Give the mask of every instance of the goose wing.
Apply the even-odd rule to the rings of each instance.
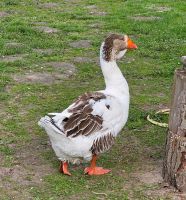
[[[107,100],[105,94],[104,94],[100,92],[96,92],[92,93],[86,93],[78,98],[74,103],[72,107],[68,109],[68,112],[71,113],[70,117],[66,119],[64,123],[63,130],[67,137],[71,136],[72,137],[77,137],[78,135],[82,135],[87,136],[92,134],[102,129],[103,120],[102,113],[106,109],[108,105],[106,105]]]

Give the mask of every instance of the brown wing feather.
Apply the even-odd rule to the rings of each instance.
[[[114,137],[111,133],[108,133],[108,134],[99,138],[95,139],[92,146],[90,150],[93,154],[98,154],[103,152],[109,149],[114,143],[115,138]]]
[[[64,132],[66,133],[67,137],[69,136],[76,137],[79,135],[83,135],[87,136],[101,129],[102,128],[103,118],[97,115],[92,115],[91,113],[93,110],[89,102],[91,99],[95,101],[102,100],[100,99],[105,99],[106,97],[103,93],[99,92],[94,92],[96,93],[86,93],[78,98],[78,100],[74,103],[74,107],[68,110],[68,111],[72,113],[73,114],[69,117],[64,126]]]

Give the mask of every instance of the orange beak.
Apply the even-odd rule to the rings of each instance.
[[[137,49],[138,48],[136,44],[129,38],[128,37],[127,49]]]

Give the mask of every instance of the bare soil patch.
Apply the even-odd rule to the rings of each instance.
[[[97,16],[106,16],[108,14],[106,12],[102,11],[91,11],[90,14]]]
[[[76,4],[77,4],[82,0],[64,0],[64,2],[67,2],[68,4],[68,2]]]
[[[105,16],[107,13],[103,11],[100,11],[100,9],[97,9],[99,8],[95,5],[90,5],[86,7],[89,11],[89,12],[91,15],[100,16]]]
[[[10,174],[10,168],[1,167],[0,170],[0,178],[3,178],[1,177],[8,175],[6,174]]]
[[[76,68],[73,64],[64,62],[49,62],[43,64],[43,68],[51,66],[52,67],[55,69],[55,72],[50,72],[52,73],[46,72],[31,72],[24,74],[13,74],[12,77],[16,82],[23,83],[38,83],[47,84],[51,84],[63,81],[65,79],[71,76],[75,73],[76,69]]]
[[[134,62],[135,60],[135,58],[130,57],[126,57],[122,60],[118,62],[125,63],[129,63],[127,64]]]
[[[14,147],[15,152],[15,156],[16,162],[17,164],[11,167],[0,167],[0,184],[1,194],[3,197],[3,193],[6,197],[7,195],[12,199],[20,200],[29,199],[33,199],[33,198],[28,189],[32,188],[32,186],[41,186],[43,183],[43,177],[52,173],[57,173],[57,170],[52,167],[48,161],[43,158],[42,153],[49,150],[50,146],[48,142],[43,139],[39,138],[33,138],[32,141],[27,142],[29,143],[23,144],[19,149],[18,147]]]
[[[95,57],[93,60],[96,65],[100,66],[100,61],[98,57]]]
[[[124,188],[129,191],[134,190],[139,190],[143,187],[144,192],[143,194],[150,199],[154,200],[155,199],[160,199],[162,198],[176,200],[181,200],[185,199],[186,195],[186,194],[181,194],[172,187],[163,182],[163,180],[161,174],[162,166],[161,162],[151,163],[147,160],[144,160],[144,163],[140,166],[141,170],[134,173],[130,174],[128,178],[129,180],[125,186],[124,184]],[[131,199],[134,199],[133,194],[134,193],[130,192]],[[149,187],[145,189],[147,190],[144,190],[144,186],[148,186]]]
[[[27,55],[23,54],[19,54],[15,55],[9,55],[0,57],[0,61],[3,62],[14,62],[20,60],[21,60]]]
[[[156,169],[155,170],[141,173],[133,173],[133,176],[139,180],[137,181],[139,181],[146,184],[150,184],[161,183],[163,180],[161,175],[161,171]]]
[[[59,6],[59,4],[57,3],[51,2],[47,2],[49,3],[44,3],[39,5],[39,7],[49,9],[50,8],[54,8]]]
[[[87,56],[92,56],[92,58],[86,57],[75,57],[73,60],[74,63],[90,63],[95,64],[99,66],[100,66],[100,62],[99,58],[94,56],[95,55],[89,55]]]
[[[100,28],[101,26],[101,24],[99,23],[95,23],[87,25],[92,28]]]
[[[76,68],[74,64],[65,62],[47,62],[49,63],[45,63],[44,65],[49,66],[51,66],[58,71],[63,73],[64,75],[64,76],[68,77],[74,74],[76,70]]]
[[[46,55],[44,54],[49,55],[50,55],[55,51],[52,49],[33,49],[33,52],[40,54]]]
[[[23,44],[15,42],[9,42],[5,44],[5,47],[10,48],[19,48],[23,46]]]
[[[47,175],[50,174],[56,170],[57,169],[53,169],[49,164],[42,156],[43,152],[45,152],[51,149],[50,143],[46,140],[47,141],[43,141],[43,139],[39,138],[35,138],[28,144],[26,144],[26,147],[24,146],[16,152],[16,158],[20,163],[21,166],[32,173],[32,177],[34,174],[33,182],[38,183],[40,183],[42,178]]]
[[[49,34],[51,34],[59,32],[59,30],[58,29],[45,26],[37,26],[36,29],[42,32]]]
[[[97,6],[95,5],[90,5],[85,8],[92,10],[95,9],[97,9]]]
[[[16,74],[12,75],[12,77],[16,82],[21,83],[38,83],[47,84],[51,84],[55,83],[60,82],[66,78],[66,75],[62,74],[54,73],[47,73],[43,72],[43,73],[36,72],[34,73],[20,74]]]
[[[3,11],[0,11],[0,18],[3,17],[9,16],[8,15],[8,13]]]
[[[76,57],[72,60],[77,63],[90,63],[95,62],[93,60],[87,57]]]
[[[41,21],[39,22],[32,22],[33,25],[39,25],[37,26],[47,25],[49,23]]]
[[[0,178],[7,177],[13,181],[21,185],[30,185],[34,183],[32,182],[39,184],[41,182],[41,178],[37,175],[39,174],[33,173],[33,172],[26,169],[23,166],[19,165],[15,165],[15,166],[10,168],[2,167],[0,169]]]
[[[71,42],[69,45],[74,48],[90,48],[91,46],[91,41],[89,40],[78,40],[80,41]]]
[[[133,19],[137,21],[150,21],[159,20],[160,18],[161,17],[153,16],[134,16],[130,18]]]
[[[166,12],[171,10],[171,8],[170,7],[160,6],[159,7],[155,7],[155,10],[159,12]]]
[[[2,166],[5,160],[5,156],[4,155],[0,153],[0,158],[1,164]],[[2,173],[0,170],[0,178]],[[1,125],[0,127],[1,129]]]
[[[148,8],[153,10],[157,12],[166,12],[171,11],[171,8],[169,7],[164,6],[160,6],[152,5],[153,6],[149,6]]]
[[[143,110],[148,112],[153,110],[157,111],[162,109],[166,109],[170,107],[166,104],[160,104],[156,105],[158,104],[149,105],[147,104],[142,107]]]
[[[174,190],[174,188],[170,187],[160,187],[159,189],[155,188],[157,189],[148,190],[144,193],[151,199],[157,199],[158,196],[158,199],[166,198],[167,200],[167,198],[173,200],[185,200],[186,198],[186,194],[182,194]]]

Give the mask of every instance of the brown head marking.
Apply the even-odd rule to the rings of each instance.
[[[127,46],[126,40],[127,42],[126,36],[122,35],[114,34],[112,34],[108,36],[105,40],[105,42],[103,48],[104,59],[107,61],[110,61],[112,59],[112,55],[113,51],[113,49],[116,54],[123,50],[124,50],[128,47]]]

